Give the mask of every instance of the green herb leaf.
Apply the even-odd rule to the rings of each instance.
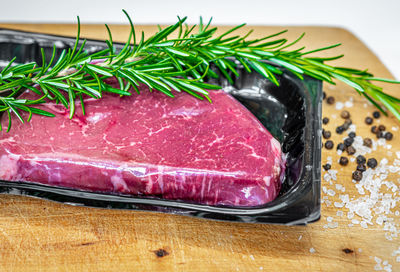
[[[304,37],[304,33],[292,42],[281,36],[287,29],[258,39],[249,39],[252,29],[244,35],[232,34],[246,24],[241,24],[215,37],[217,27],[211,27],[211,18],[206,25],[201,19],[196,33],[196,26],[185,26],[186,17],[178,19],[176,23],[159,30],[154,34],[145,39],[143,31],[138,44],[136,44],[136,32],[130,16],[123,10],[131,27],[127,41],[118,53],[115,48],[110,28],[106,25],[108,36],[105,49],[92,53],[85,52],[86,40],[80,41],[80,20],[78,16],[78,30],[73,49],[63,50],[57,58],[57,49],[54,45],[50,61],[46,63],[46,51],[40,48],[42,59],[40,63],[15,63],[16,58],[12,59],[0,73],[0,112],[6,112],[9,118],[8,131],[11,127],[11,118],[14,114],[20,121],[25,122],[20,110],[30,114],[26,120],[30,121],[32,115],[55,116],[53,114],[31,106],[50,100],[61,104],[69,110],[72,119],[76,111],[76,103],[80,103],[84,114],[85,110],[83,95],[101,99],[103,91],[129,97],[132,88],[139,94],[139,85],[144,84],[151,90],[158,90],[173,99],[173,91],[179,92],[183,91],[199,99],[211,101],[207,92],[222,87],[203,82],[210,78],[226,78],[230,84],[234,83],[233,77],[240,77],[236,67],[242,66],[247,73],[256,72],[279,86],[279,76],[286,69],[301,80],[306,75],[333,84],[338,80],[348,84],[386,114],[384,107],[400,120],[400,98],[385,93],[375,82],[382,82],[392,84],[400,84],[398,80],[376,77],[365,69],[361,69],[333,66],[326,63],[344,57],[340,54],[332,57],[317,57],[316,53],[338,47],[340,43],[306,51],[304,47],[292,48]],[[15,99],[25,89],[35,93],[39,97],[35,100]],[[110,82],[114,76],[120,87],[116,89]]]

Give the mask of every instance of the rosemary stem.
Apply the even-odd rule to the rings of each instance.
[[[218,28],[210,26],[211,20],[206,26],[201,23],[197,30],[184,24],[186,17],[174,24],[162,29],[146,40],[143,33],[136,46],[136,37],[133,25],[127,42],[117,54],[109,28],[109,40],[105,41],[109,49],[90,54],[84,50],[85,41],[79,46],[79,21],[76,42],[72,50],[65,50],[56,58],[56,49],[54,45],[50,61],[46,62],[44,49],[41,50],[43,60],[41,65],[36,63],[14,64],[15,58],[0,72],[0,113],[7,111],[9,116],[13,114],[23,121],[20,111],[47,116],[54,115],[34,107],[46,98],[62,104],[66,108],[75,109],[83,94],[100,99],[104,91],[121,95],[129,95],[132,88],[139,93],[137,86],[143,84],[170,97],[174,97],[172,91],[182,91],[199,99],[205,99],[209,101],[208,90],[217,89],[222,87],[205,83],[205,78],[225,77],[231,84],[238,75],[237,69],[239,64],[243,66],[247,72],[255,71],[279,86],[278,76],[284,72],[289,73],[302,80],[305,75],[333,84],[335,80],[340,80],[356,90],[383,112],[389,111],[400,120],[400,99],[384,93],[382,88],[372,83],[378,81],[399,85],[400,81],[375,77],[365,70],[328,65],[327,61],[340,59],[343,55],[328,57],[308,57],[309,54],[331,49],[338,46],[338,44],[308,51],[304,47],[294,50],[288,49],[299,43],[304,34],[292,42],[280,36],[287,31],[283,31],[258,39],[248,39],[250,32],[243,36],[230,34],[245,25],[234,27],[218,37],[214,35]],[[38,100],[20,100],[17,96],[25,87],[41,96]],[[104,78],[115,77],[120,85],[119,90],[107,84]],[[178,39],[169,37],[178,32]],[[70,119],[75,111],[71,110]],[[216,68],[210,70],[211,65]]]

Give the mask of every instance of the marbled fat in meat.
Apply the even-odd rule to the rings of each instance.
[[[142,86],[140,96],[133,92],[133,96],[121,98],[117,95],[106,95],[99,100],[89,98],[85,100],[86,116],[78,110],[74,118],[70,121],[68,111],[61,106],[49,102],[39,107],[57,114],[54,118],[33,116],[31,122],[23,124],[13,117],[11,130],[8,134],[3,130],[0,134],[0,179],[11,181],[22,181],[89,191],[117,194],[144,195],[211,205],[248,206],[262,205],[276,198],[280,188],[280,178],[283,167],[281,149],[280,145],[253,115],[230,95],[220,91],[210,91],[211,103],[198,100],[185,93],[177,93],[174,100],[158,92],[150,93],[147,88]],[[7,116],[3,115],[2,126],[7,127]],[[24,93],[23,97],[32,98],[32,94]]]

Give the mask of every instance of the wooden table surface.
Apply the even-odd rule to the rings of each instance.
[[[373,225],[364,228],[357,224],[351,225],[351,220],[347,218],[347,209],[334,207],[333,203],[339,200],[339,195],[347,194],[355,200],[362,198],[351,179],[351,173],[355,167],[355,161],[344,167],[338,167],[336,149],[331,150],[323,149],[321,161],[325,164],[329,155],[334,160],[332,168],[338,170],[337,179],[332,185],[323,180],[322,185],[329,193],[322,192],[322,215],[320,221],[306,226],[288,226],[218,222],[173,215],[144,212],[75,207],[47,201],[18,196],[0,195],[0,271],[7,271],[373,271],[379,260],[374,257],[382,259],[380,267],[400,272],[400,262],[396,262],[396,251],[400,244],[399,236],[389,241],[385,236],[399,232],[399,205],[390,208],[389,220],[398,230],[386,231],[383,226],[375,223],[378,216],[373,212]],[[289,27],[287,37],[294,38],[302,32],[308,32],[302,43],[310,49],[339,42],[344,44],[326,55],[344,53],[346,57],[334,64],[369,69],[377,76],[392,77],[388,71],[374,54],[352,34],[341,28],[311,27]],[[362,120],[375,109],[350,88],[342,84],[333,87],[325,84],[324,89],[328,95],[333,95],[339,103],[352,100],[353,107],[346,108],[350,113],[358,135],[374,138],[369,127]],[[391,165],[400,147],[399,123],[391,116],[378,119],[394,134],[391,150],[380,146],[367,157],[374,157],[379,161],[386,156]],[[76,25],[20,25],[2,24],[0,27],[71,36],[76,34]],[[335,127],[344,122],[335,106],[324,103],[322,115],[331,118],[325,128],[331,130],[334,142],[338,143],[344,137],[335,133]],[[99,25],[82,25],[82,37],[104,39],[108,36],[104,27]],[[115,41],[125,41],[128,34],[128,26],[111,25]],[[252,37],[269,34],[284,28],[257,26]],[[383,85],[389,93],[400,95],[399,86]],[[399,172],[390,174],[387,180],[399,185]],[[386,191],[383,185],[379,192],[390,192],[392,198],[398,201],[399,191]],[[152,34],[155,26],[136,27]],[[337,189],[336,184],[344,185],[344,193]],[[362,219],[356,215],[353,219]]]

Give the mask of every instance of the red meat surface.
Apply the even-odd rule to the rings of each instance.
[[[89,98],[85,100],[86,116],[78,110],[74,118],[70,121],[68,110],[59,105],[49,102],[39,107],[57,114],[54,118],[33,116],[31,122],[23,124],[13,117],[11,132],[0,131],[0,179],[10,181],[22,181],[89,191],[116,194],[151,196],[211,205],[248,206],[262,205],[276,198],[281,184],[280,176],[283,169],[281,148],[279,143],[248,110],[228,94],[222,91],[210,91],[211,103],[198,100],[185,93],[177,93],[175,98],[170,98],[158,92],[150,92],[147,88],[142,86],[140,95],[134,94],[128,98],[110,94],[98,100]],[[2,122],[3,128],[7,126],[7,115],[3,115]],[[24,94],[23,97],[32,98],[33,94]]]

